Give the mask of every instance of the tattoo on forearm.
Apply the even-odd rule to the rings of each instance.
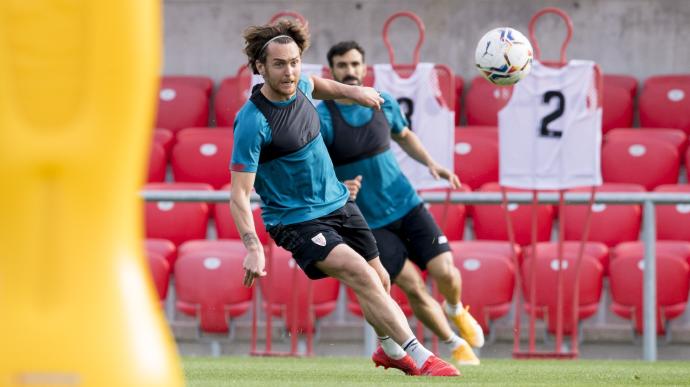
[[[259,241],[257,235],[254,233],[246,233],[242,235],[242,239],[243,243],[247,249],[251,249],[255,248],[259,246]]]

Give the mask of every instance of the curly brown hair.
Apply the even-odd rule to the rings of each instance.
[[[286,19],[282,19],[274,23],[258,26],[251,26],[246,29],[243,34],[245,41],[244,53],[248,56],[248,64],[254,74],[259,74],[256,64],[257,61],[265,64],[267,53],[264,47],[268,41],[280,35],[288,36],[279,38],[273,41],[282,44],[286,44],[294,41],[298,47],[301,55],[308,49],[310,42],[310,38],[308,28],[297,21]]]

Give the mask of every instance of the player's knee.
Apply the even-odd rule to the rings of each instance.
[[[359,265],[353,265],[347,268],[343,274],[343,278],[347,285],[351,287],[356,292],[364,291],[373,287],[376,286],[377,282],[381,282],[380,277],[373,268],[366,264]]]
[[[428,265],[429,272],[435,281],[447,283],[455,282],[459,282],[460,271],[454,266],[451,254],[444,254],[440,256],[433,259],[433,265]]]

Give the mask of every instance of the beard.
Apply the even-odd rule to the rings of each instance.
[[[358,78],[354,76],[345,76],[340,82],[345,84],[357,86],[361,86],[362,85],[362,81]]]

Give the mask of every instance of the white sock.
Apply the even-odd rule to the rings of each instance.
[[[402,349],[403,348],[399,345],[388,336],[383,337],[378,337],[382,348],[387,355],[392,358],[396,360],[401,359],[406,356],[406,352]]]
[[[464,344],[468,344],[465,340],[461,338],[457,335],[453,333],[449,339],[444,341],[450,351],[453,351],[460,346]]]
[[[406,340],[402,346],[406,353],[410,355],[413,359],[418,368],[422,367],[429,357],[434,354],[431,352],[418,342],[418,340],[414,336],[407,340]]]
[[[446,301],[445,305],[444,305],[446,313],[452,316],[454,316],[460,314],[464,311],[464,308],[462,302],[458,301],[458,303],[456,304],[452,304]]]

